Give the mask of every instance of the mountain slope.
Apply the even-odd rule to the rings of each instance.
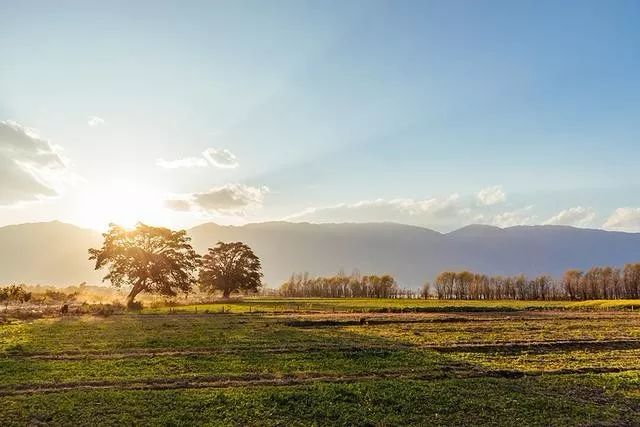
[[[88,260],[88,248],[101,246],[102,239],[101,234],[93,230],[83,229],[75,226],[55,221],[54,222],[25,224],[8,226],[0,228],[0,283],[17,282],[51,284],[77,284],[85,281],[97,284],[102,276],[97,272],[93,271],[91,264]]]
[[[598,265],[622,265],[626,263],[640,261],[640,234],[602,231],[555,226],[521,226],[502,229],[495,227],[474,225],[446,234],[418,227],[389,223],[357,224],[321,224],[271,222],[239,226],[221,226],[211,223],[201,225],[189,230],[195,248],[201,253],[219,241],[242,241],[250,245],[262,260],[266,283],[276,287],[293,272],[308,271],[311,275],[332,274],[342,270],[347,274],[357,268],[364,273],[391,273],[405,286],[417,287],[426,279],[432,280],[442,270],[468,269],[489,274],[550,274],[558,278],[568,268],[586,269]],[[98,283],[102,274],[95,272],[87,258],[87,248],[100,246],[100,233],[57,222],[0,227],[0,283],[18,282],[58,284],[76,284],[83,281]]]
[[[444,235],[427,229],[396,224],[318,224],[273,222],[261,224],[252,224],[242,227],[223,227],[211,224],[206,224],[190,230],[195,248],[201,253],[218,241],[239,240],[250,245],[262,260],[266,281],[273,286],[279,284],[293,272],[307,271],[311,274],[332,274],[342,270],[348,273],[357,268],[364,273],[383,272],[392,272],[405,279],[423,277],[425,271],[433,271],[439,265],[437,249],[441,244]]]

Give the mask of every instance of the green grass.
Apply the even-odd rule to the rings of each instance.
[[[599,302],[582,303],[556,302],[550,312],[531,302],[451,302],[388,300],[253,299],[224,305],[232,308],[231,313],[221,314],[215,305],[177,308],[178,313],[168,314],[167,309],[146,309],[143,314],[121,315],[104,318],[88,316],[16,321],[0,326],[0,425],[50,424],[57,425],[133,424],[288,425],[608,425],[640,424],[640,313],[628,310],[616,311]],[[416,303],[434,310],[395,312],[394,308],[417,307]]]
[[[256,297],[239,300],[219,301],[215,303],[203,304],[180,305],[176,307],[161,307],[144,309],[144,313],[199,313],[205,312],[214,313],[228,312],[235,313],[264,312],[268,313],[291,312],[339,312],[346,311],[370,313],[375,312],[392,312],[396,311],[415,312],[478,312],[534,310],[640,310],[640,300],[601,300],[579,301],[518,301],[508,300],[486,301],[471,300],[397,299],[343,298],[274,298]]]
[[[630,399],[621,392],[607,389],[607,385],[619,383],[619,378],[609,375],[595,379],[574,377],[565,377],[560,381],[541,378],[510,380],[490,378],[474,379],[449,379],[437,381],[366,381],[350,384],[319,383],[307,386],[246,388],[234,388],[223,390],[115,391],[68,392],[48,395],[37,394],[7,398],[0,413],[0,425],[36,423],[87,425],[103,424],[114,425],[200,425],[262,425],[267,426],[290,425],[462,425],[615,425],[640,423],[636,400]]]

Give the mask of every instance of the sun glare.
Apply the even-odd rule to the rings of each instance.
[[[151,189],[141,187],[133,181],[121,180],[114,180],[105,185],[84,192],[77,202],[76,221],[84,226],[100,230],[106,229],[109,223],[114,223],[131,229],[139,222],[158,224],[167,222],[167,214],[162,202],[162,197]]]

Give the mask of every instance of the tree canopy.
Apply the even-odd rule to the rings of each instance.
[[[109,280],[114,287],[131,286],[131,290],[127,297],[127,304],[131,305],[138,293],[145,292],[167,296],[176,296],[178,292],[188,293],[196,282],[195,272],[200,264],[200,258],[190,244],[190,239],[184,230],[174,231],[166,228],[154,227],[139,223],[134,230],[128,230],[115,224],[110,224],[109,230],[103,234],[104,242],[101,249],[89,249],[90,260],[95,260],[95,270],[108,267],[108,273],[102,280]]]
[[[250,247],[241,242],[234,242],[228,243],[218,242],[215,248],[210,248],[203,258],[202,267],[199,274],[200,288],[203,292],[211,293],[222,290],[223,298],[228,298],[232,292],[243,291],[257,291],[262,285],[261,280],[263,275],[259,258],[255,255]]]
[[[324,297],[335,298],[346,297],[387,298],[413,295],[411,291],[400,289],[394,278],[390,275],[361,275],[358,271],[348,276],[342,273],[333,276],[323,277],[309,277],[308,273],[293,274],[290,279],[280,286],[279,293],[286,297]]]

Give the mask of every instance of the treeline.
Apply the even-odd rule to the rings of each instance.
[[[500,300],[504,299],[523,300],[544,300],[565,299],[561,285],[550,277],[543,275],[532,279],[522,275],[509,277],[497,276],[489,276],[465,271],[460,272],[444,272],[438,275],[433,285],[436,299],[482,300]]]
[[[622,269],[610,267],[595,267],[585,272],[578,270],[570,270],[565,273],[562,283],[564,291],[569,299],[581,300],[590,299],[636,299],[640,298],[640,263],[628,264]]]
[[[362,275],[356,272],[348,276],[342,273],[332,276],[310,277],[308,273],[295,273],[274,292],[283,297],[356,298],[426,298],[472,300],[581,300],[604,299],[640,299],[640,263],[628,264],[624,268],[604,267],[594,267],[586,271],[568,270],[559,281],[545,274],[532,278],[523,275],[509,276],[492,276],[465,271],[457,272],[446,271],[439,274],[433,283],[426,282],[419,292],[401,288],[392,275]]]
[[[433,285],[436,299],[461,299],[474,300],[478,299],[493,300],[507,299],[520,300],[560,300],[564,299],[575,300],[606,299],[635,299],[640,298],[640,263],[635,264],[627,264],[624,268],[602,267],[594,267],[585,272],[578,270],[570,270],[566,272],[561,280],[555,280],[545,274],[531,279],[523,275],[513,276],[489,276],[466,271],[458,272],[444,272],[438,275]]]
[[[308,273],[298,273],[292,275],[289,280],[282,284],[278,290],[278,294],[283,297],[296,297],[357,298],[399,298],[414,297],[415,293],[411,290],[401,289],[394,278],[389,275],[362,275],[355,273],[349,276],[342,274],[325,277],[310,277]]]

